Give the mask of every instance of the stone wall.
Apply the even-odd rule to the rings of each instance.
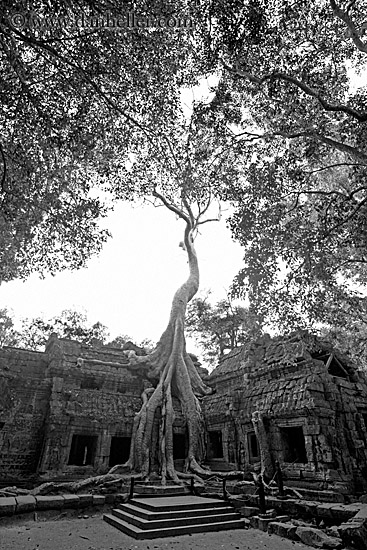
[[[210,377],[210,384],[215,387],[217,393],[204,399],[205,415],[208,429],[222,432],[224,459],[246,469],[259,467],[262,445],[255,430],[253,415],[255,411],[259,412],[264,427],[265,443],[270,447],[266,454],[270,456],[274,471],[275,460],[280,462],[286,478],[301,485],[316,481],[320,486],[331,484],[346,492],[358,487],[367,487],[367,380],[347,359],[331,349],[328,345],[305,333],[298,333],[288,338],[276,338],[264,337],[225,356]]]
[[[127,359],[121,349],[107,348],[95,348],[75,342],[53,338],[46,349],[50,359],[47,375],[52,382],[49,411],[46,428],[45,445],[41,459],[40,474],[73,476],[88,473],[101,473],[107,471],[109,467],[112,438],[121,437],[127,446],[131,435],[134,416],[141,406],[141,394],[144,388],[143,380],[131,374],[125,367]],[[78,458],[78,453],[82,452],[83,444],[86,451],[86,456]],[[73,444],[75,448],[74,457],[72,451]]]
[[[2,348],[0,352],[0,479],[26,477],[36,472],[43,441],[43,432],[48,409],[51,387],[51,383],[46,377],[47,359],[44,353],[35,352],[10,348]]]
[[[336,488],[345,492],[367,489],[367,379],[348,360],[325,343],[305,333],[298,333],[289,337],[272,339],[267,335],[224,356],[207,381],[217,392],[201,400],[208,433],[208,456],[214,469],[241,468],[248,472],[262,468],[272,477],[276,460],[280,462],[287,483],[301,487],[316,484],[318,488]],[[49,478],[69,478],[106,472],[113,463],[127,459],[134,415],[141,408],[141,394],[146,384],[141,377],[132,375],[126,367],[128,359],[121,349],[105,347],[96,348],[52,336],[44,353],[6,348],[0,351],[0,481],[24,477],[37,473]],[[187,445],[187,431],[179,403],[174,399],[175,416],[174,431],[174,447],[177,459],[182,461]]]
[[[0,480],[5,484],[36,473],[44,478],[72,478],[106,472],[114,463],[127,461],[134,417],[141,407],[141,396],[146,384],[141,377],[133,375],[126,367],[128,359],[122,349],[106,347],[95,348],[52,335],[44,353],[8,348],[0,350]],[[175,417],[174,430],[180,457],[187,444],[186,428],[180,404],[174,399]],[[143,352],[136,348],[138,354]]]

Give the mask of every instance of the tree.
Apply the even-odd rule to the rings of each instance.
[[[107,343],[108,346],[119,348],[123,348],[124,345],[128,342],[133,340],[130,336],[126,335],[119,335],[112,340]]]
[[[151,351],[155,348],[155,343],[149,339],[145,338],[139,344],[135,344],[134,339],[127,335],[120,335],[105,344],[108,346],[119,348],[123,348],[129,342],[145,351],[147,353]]]
[[[258,0],[228,4],[219,0],[211,4],[211,22],[206,39],[209,54],[221,73],[215,97],[205,110],[206,120],[228,132],[232,131],[243,145],[241,154],[244,160],[243,179],[235,192],[232,188],[231,196],[237,199],[236,211],[231,220],[233,235],[244,247],[245,266],[235,281],[235,296],[247,296],[257,312],[279,327],[289,329],[296,325],[332,321],[333,304],[356,311],[356,319],[363,306],[366,278],[366,247],[365,220],[367,212],[366,180],[367,158],[367,135],[366,86],[353,86],[350,73],[366,71],[366,43],[364,30],[367,2],[338,2],[326,0],[305,6],[304,2],[274,2]],[[231,113],[233,106],[241,108],[242,119],[234,125]]]
[[[187,466],[198,473],[203,455],[203,425],[199,397],[211,391],[202,381],[185,346],[184,320],[187,303],[196,293],[199,282],[198,264],[193,242],[198,227],[203,223],[227,161],[235,163],[231,155],[220,160],[213,137],[194,115],[188,122],[183,117],[179,102],[180,88],[196,81],[197,70],[192,40],[196,31],[173,33],[160,29],[140,28],[134,33],[125,33],[119,41],[108,31],[96,32],[42,27],[41,31],[33,25],[20,29],[16,27],[10,9],[11,3],[6,2],[1,24],[3,93],[6,103],[3,113],[2,159],[3,167],[3,233],[9,242],[8,255],[2,259],[3,279],[24,275],[35,269],[55,271],[66,266],[79,267],[90,254],[97,251],[105,236],[99,234],[96,222],[104,210],[99,199],[91,198],[90,190],[101,185],[113,200],[134,200],[149,198],[172,211],[185,225],[183,245],[189,261],[189,278],[175,294],[168,326],[154,350],[146,356],[137,356],[130,350],[126,351],[131,360],[128,368],[145,376],[150,384],[144,393],[143,406],[135,421],[129,466],[149,477],[154,417],[161,410],[159,449],[162,480],[178,479],[173,465],[173,396],[180,400],[187,424],[189,439]],[[64,15],[67,3],[59,1],[54,8],[41,0],[37,5],[42,23],[54,15]],[[169,1],[162,9],[165,15],[180,14],[187,4]],[[155,5],[139,1],[130,6],[146,15]],[[122,7],[112,1],[110,16],[123,16]],[[102,9],[103,2],[93,1],[83,3],[84,8]],[[15,197],[22,197],[20,209]],[[5,124],[10,115],[13,124]]]
[[[214,366],[219,357],[252,339],[258,338],[261,334],[261,323],[255,315],[250,312],[248,308],[233,304],[230,297],[220,301],[213,305],[209,302],[209,292],[206,296],[193,299],[188,308],[186,318],[186,325],[187,333],[195,338],[201,349],[204,358],[210,365]]]
[[[150,194],[155,205],[163,205],[185,223],[184,238],[180,245],[187,255],[190,276],[174,295],[168,325],[153,351],[145,356],[137,356],[130,350],[126,352],[130,358],[129,369],[146,378],[150,384],[144,392],[142,409],[135,417],[129,461],[124,466],[141,473],[146,479],[151,473],[152,446],[154,419],[159,417],[159,455],[160,473],[163,484],[168,478],[177,481],[182,474],[175,471],[173,457],[173,398],[179,399],[186,422],[189,442],[185,469],[201,475],[207,475],[200,465],[205,455],[203,418],[199,398],[212,392],[201,379],[191,356],[187,353],[184,330],[186,309],[199,288],[199,272],[198,261],[194,246],[194,240],[201,225],[215,219],[209,214],[213,202],[218,195],[223,174],[228,168],[238,166],[234,152],[228,150],[225,155],[221,154],[221,143],[213,139],[213,130],[202,123],[201,106],[195,104],[190,119],[180,118],[158,152],[154,143],[147,143],[146,148],[136,151],[135,162],[125,170],[120,184],[126,189],[143,189],[146,195]]]
[[[19,333],[15,330],[13,318],[7,308],[2,308],[4,309],[0,309],[0,347],[9,346],[17,346],[19,341]]]
[[[335,304],[333,310],[335,313],[334,322],[330,321],[329,323],[322,326],[320,330],[322,337],[330,341],[334,347],[347,355],[355,364],[357,368],[367,371],[367,352],[365,343],[367,332],[367,318],[366,314],[367,308],[367,299],[360,300],[358,312],[350,307],[342,310]]]
[[[60,338],[74,339],[86,344],[91,344],[95,346],[102,345],[107,340],[108,336],[107,328],[102,323],[98,322],[90,325],[85,314],[71,310],[63,310],[61,314],[50,319],[46,320],[40,317],[29,320],[24,320],[22,324],[22,329],[19,334],[18,346],[34,350],[43,350],[50,336],[53,332],[57,333]]]

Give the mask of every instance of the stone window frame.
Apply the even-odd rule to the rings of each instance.
[[[216,429],[212,428],[207,430],[207,456],[209,453],[210,439],[210,435],[208,434],[213,433],[220,434],[221,445],[222,449],[222,456],[220,457],[208,457],[209,460],[228,460],[228,455],[226,459],[226,454],[228,454],[228,452],[225,445],[225,437],[224,429],[221,427],[216,427]]]
[[[341,361],[333,352],[324,352],[316,354],[311,354],[311,357],[316,360],[320,360],[324,362],[327,371],[329,375],[335,377],[344,379],[350,382],[350,374]],[[343,374],[342,376],[330,372],[332,362],[335,362],[338,368]]]
[[[247,448],[248,461],[251,463],[255,463],[260,462],[261,458],[260,457],[260,449],[258,440],[254,429],[250,430],[248,430],[245,435],[246,436]],[[253,455],[252,449],[252,445],[250,442],[250,437],[252,437],[253,435],[256,439],[257,450],[258,452],[257,456]]]
[[[66,466],[71,468],[90,467],[95,467],[96,457],[98,453],[98,449],[101,441],[100,433],[96,432],[92,432],[88,430],[77,430],[70,433],[68,449],[67,454],[67,461]],[[70,464],[70,457],[72,446],[74,436],[90,437],[95,439],[92,459],[90,464],[80,465]]]
[[[303,435],[305,447],[305,451],[307,462],[289,462],[285,460],[285,456],[284,449],[281,450],[282,461],[286,464],[290,466],[299,467],[299,465],[309,465],[312,461],[309,456],[307,450],[306,441],[306,437],[305,433],[307,425],[306,424],[306,419],[303,417],[297,417],[295,418],[287,419],[283,419],[277,422],[275,426],[277,431],[279,444],[282,440],[281,429],[284,428],[302,428]]]
[[[115,440],[121,438],[130,440],[129,447],[129,452],[126,454],[128,455],[126,461],[128,460],[130,453],[131,447],[132,435],[131,433],[127,434],[118,432],[116,433],[111,435],[109,439],[109,447],[108,464],[110,468],[118,463],[111,464],[111,459],[113,440]]]

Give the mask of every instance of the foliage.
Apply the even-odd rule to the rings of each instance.
[[[54,272],[66,268],[80,268],[90,256],[100,250],[109,234],[99,228],[98,220],[106,214],[108,204],[102,202],[103,192],[113,181],[117,181],[135,149],[144,148],[144,144],[156,137],[156,146],[159,150],[159,139],[175,121],[178,108],[179,86],[193,82],[194,67],[191,31],[187,29],[174,31],[163,28],[110,29],[58,24],[57,17],[78,21],[83,14],[87,22],[89,16],[124,18],[129,10],[141,14],[150,14],[158,11],[178,17],[187,11],[185,2],[166,2],[164,6],[147,1],[121,3],[112,1],[107,4],[101,0],[86,0],[74,5],[65,0],[50,3],[45,0],[36,0],[27,4],[28,12],[22,3],[4,0],[0,14],[0,212],[0,281],[26,276],[33,270]],[[136,190],[133,184],[130,189],[119,190],[119,195],[130,198]],[[17,13],[26,18],[26,24],[23,28],[14,17]]]
[[[188,306],[186,317],[186,330],[189,335],[195,338],[202,351],[204,360],[213,365],[216,363],[219,357],[250,340],[256,338],[261,335],[261,323],[259,319],[246,308],[233,304],[230,297],[220,301],[213,305],[209,301],[209,292],[203,297],[199,297],[192,300]]]
[[[19,335],[14,326],[13,318],[11,314],[6,307],[0,310],[0,348],[4,346],[17,346],[19,339]]]
[[[212,24],[207,38],[212,60],[216,60],[221,75],[215,98],[206,108],[207,121],[216,113],[214,125],[233,130],[237,137],[237,151],[242,157],[242,177],[238,186],[228,188],[229,196],[235,201],[236,211],[231,220],[233,235],[244,247],[245,267],[235,281],[234,290],[237,296],[249,296],[252,306],[272,324],[288,329],[296,325],[322,321],[334,321],[330,313],[332,304],[359,310],[362,306],[360,292],[365,293],[367,252],[366,245],[367,188],[365,184],[367,163],[367,86],[353,87],[350,74],[366,71],[367,45],[362,30],[367,10],[367,2],[338,2],[324,0],[307,5],[298,0],[292,2],[257,0],[229,3],[218,0],[212,3]],[[243,114],[240,121],[234,121],[231,110],[234,105]]]
[[[130,336],[123,334],[125,335],[119,335],[112,340],[107,343],[106,345],[113,347],[119,348],[123,348],[124,344],[130,341],[134,341],[133,340]]]
[[[97,322],[92,325],[89,323],[86,315],[82,313],[71,310],[63,310],[60,315],[54,317],[46,321],[40,317],[23,321],[18,345],[27,349],[39,350],[43,350],[46,343],[51,333],[55,332],[61,338],[66,338],[73,339],[86,344],[91,344],[95,346],[102,345],[108,339],[108,330],[102,323]]]
[[[132,3],[108,2],[110,17],[125,16],[130,9],[145,15],[157,12],[192,15],[197,27],[180,31],[145,27],[115,32],[107,29],[68,28],[64,26],[16,28],[11,17],[21,4],[3,1],[0,25],[1,120],[0,141],[1,178],[0,235],[0,279],[7,280],[37,270],[50,271],[83,265],[88,257],[99,250],[108,235],[99,230],[98,219],[105,214],[107,205],[101,199],[109,191],[112,201],[152,197],[158,189],[169,203],[182,201],[182,194],[202,212],[213,198],[232,201],[236,211],[230,222],[234,237],[244,246],[245,266],[235,281],[234,290],[238,296],[249,296],[252,307],[278,328],[330,320],[333,303],[361,310],[360,291],[365,291],[367,250],[365,242],[367,139],[366,86],[352,87],[351,72],[363,74],[367,47],[363,31],[367,2],[323,0],[307,6],[300,0],[274,2],[270,0],[179,2],[154,3],[142,0]],[[41,0],[29,3],[43,23],[57,16],[105,14],[106,4],[99,0],[85,0],[75,7],[65,0],[51,3]],[[182,87],[194,84],[210,73],[219,75],[210,101],[194,102],[191,118],[183,116],[179,99]]]
[[[320,330],[322,337],[330,341],[334,347],[338,348],[342,352],[352,359],[358,368],[367,371],[367,351],[366,347],[367,329],[367,299],[365,298],[360,300],[359,307],[357,311],[350,306],[340,311],[337,305],[334,306],[335,318],[334,322],[324,325]]]

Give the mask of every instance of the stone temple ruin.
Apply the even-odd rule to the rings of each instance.
[[[367,493],[367,377],[344,356],[332,349],[329,344],[305,332],[299,332],[287,337],[263,337],[231,352],[221,359],[216,369],[209,375],[197,365],[199,371],[216,391],[202,400],[207,430],[207,465],[217,471],[240,469],[251,479],[251,472],[260,470],[261,465],[267,479],[272,479],[276,462],[280,464],[286,485],[302,488],[310,494],[328,490],[344,494]],[[76,479],[106,472],[113,466],[128,459],[134,414],[139,411],[145,382],[124,368],[128,360],[122,349],[107,347],[95,348],[51,335],[44,353],[12,348],[0,349],[0,481],[2,486],[42,480]],[[174,429],[174,457],[177,470],[183,469],[187,441],[185,424],[177,401]],[[131,344],[138,354],[143,352]]]

